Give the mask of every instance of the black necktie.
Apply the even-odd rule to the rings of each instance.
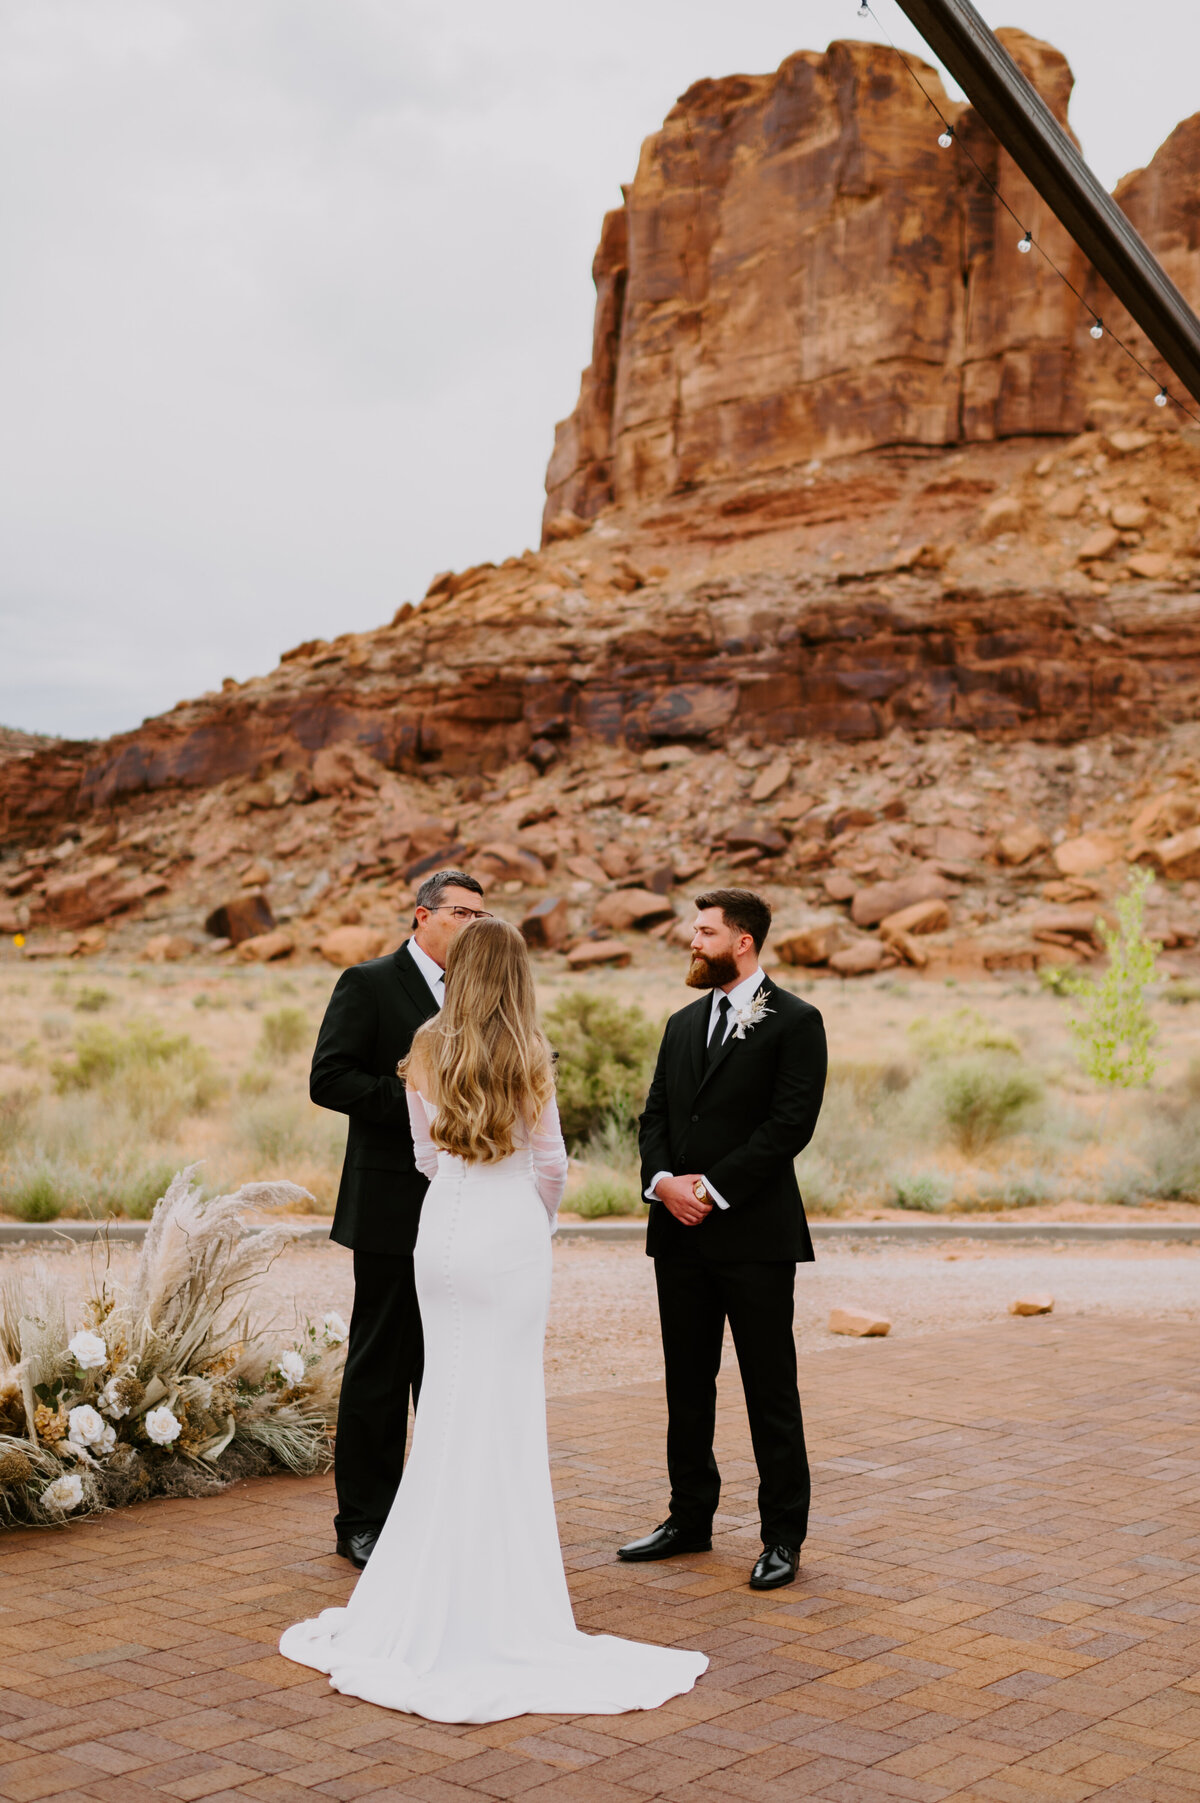
[[[720,1052],[726,1036],[726,1027],[731,1004],[727,994],[722,994],[718,1003],[717,1019],[708,1043],[708,1060],[710,1064]]]

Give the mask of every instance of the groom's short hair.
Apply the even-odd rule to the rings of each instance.
[[[755,892],[741,888],[721,888],[707,891],[695,898],[695,906],[700,910],[719,908],[727,925],[739,931],[749,933],[754,941],[756,952],[760,952],[768,934],[772,920],[772,910],[767,901]]]

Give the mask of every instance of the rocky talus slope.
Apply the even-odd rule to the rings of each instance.
[[[1113,348],[1014,243],[936,142],[920,99],[887,53],[865,45],[791,58],[775,76],[699,84],[646,145],[624,208],[606,222],[598,255],[596,345],[575,415],[557,433],[542,548],[437,579],[379,630],[295,646],[272,673],[202,696],[101,744],[0,735],[0,930],[26,936],[25,952],[109,944],[169,955],[228,940],[245,956],[366,956],[392,939],[423,869],[452,858],[471,863],[537,942],[581,962],[630,955],[630,931],[671,933],[688,885],[739,872],[775,897],[794,959],[851,973],[901,960],[921,968],[1002,968],[1093,955],[1096,917],[1137,857],[1159,866],[1155,920],[1177,955],[1191,943],[1200,822],[1200,433],[1156,409]],[[1191,297],[1200,301],[1200,114],[1120,193]],[[1061,114],[1071,77],[1057,52],[1015,33],[1011,44]],[[955,127],[987,155],[977,122],[959,111]]]

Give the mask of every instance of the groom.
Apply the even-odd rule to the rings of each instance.
[[[404,1085],[395,1073],[418,1028],[442,1007],[444,968],[452,939],[470,920],[486,917],[479,881],[459,869],[447,869],[428,876],[417,891],[413,935],[396,953],[346,969],[336,983],[318,1037],[309,1080],[313,1103],[349,1115],[347,1147],[330,1238],[352,1250],[355,1290],[335,1440],[337,1552],[359,1568],[365,1565],[394,1500],[403,1469],[410,1390],[415,1405],[423,1369],[423,1341],[414,1280],[413,1252],[427,1180],[416,1170]]]
[[[758,961],[771,921],[771,907],[753,891],[731,887],[699,895],[687,985],[709,993],[668,1020],[640,1129],[642,1184],[651,1203],[646,1249],[655,1262],[668,1406],[667,1460],[671,1489],[669,1518],[651,1533],[620,1548],[621,1560],[646,1561],[709,1549],[721,1482],[713,1452],[717,1384],[726,1319],[733,1335],[760,1482],[758,1493],[763,1552],[752,1570],[751,1587],[770,1590],[793,1582],[807,1528],[810,1488],[792,1328],[796,1262],[814,1259],[793,1164],[815,1129],[826,1077],[826,1040],[820,1012],[767,979]]]

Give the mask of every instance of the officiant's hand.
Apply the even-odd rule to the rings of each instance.
[[[700,1179],[700,1173],[688,1175],[661,1178],[654,1192],[676,1219],[686,1226],[699,1225],[712,1211],[712,1202],[699,1202],[694,1193],[694,1186]]]

